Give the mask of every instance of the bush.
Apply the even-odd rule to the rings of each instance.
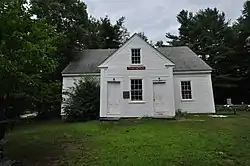
[[[43,120],[47,120],[56,118],[60,118],[61,104],[61,83],[58,81],[54,81],[54,82],[46,84],[43,85],[41,94],[38,96],[38,100],[33,104],[37,107],[33,108],[38,112],[36,119]]]
[[[187,116],[187,112],[181,110],[181,109],[177,109],[179,110],[176,110],[176,117],[186,117]]]
[[[91,120],[98,119],[99,115],[100,103],[100,88],[99,83],[95,77],[82,77],[84,78],[77,83],[75,83],[75,86],[71,88],[64,93],[67,97],[64,102],[64,108],[63,106],[66,116],[66,120],[69,121],[86,121]]]

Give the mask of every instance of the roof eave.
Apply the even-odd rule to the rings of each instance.
[[[174,69],[173,74],[211,74],[212,72],[212,70],[176,70],[178,71],[175,70]]]

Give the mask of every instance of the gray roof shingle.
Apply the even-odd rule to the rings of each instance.
[[[96,67],[108,57],[116,51],[116,49],[87,49],[80,52],[78,52],[75,59],[69,63],[69,64],[62,72],[62,74],[74,74],[91,73],[98,73],[99,71],[98,67]]]
[[[85,50],[77,53],[76,58],[72,61],[70,63],[62,72],[62,74],[74,74],[91,73],[95,73],[99,72],[98,65],[104,61],[107,58],[113,54],[116,50],[117,49],[87,49]],[[167,58],[175,64],[174,71],[203,71],[212,70],[212,68],[208,65],[201,59],[189,48],[185,46],[181,46],[183,47],[162,47],[157,49]]]
[[[179,47],[164,47],[158,48],[159,51],[175,64],[174,71],[208,71],[213,69],[208,65],[192,51],[189,47],[185,46],[181,46]]]

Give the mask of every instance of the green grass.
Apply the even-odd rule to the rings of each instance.
[[[18,126],[11,132],[7,136],[7,142],[5,146],[6,154],[12,159],[21,160],[28,166],[54,166],[58,165],[73,166],[91,165],[112,166],[126,166],[130,165],[141,166],[166,166],[170,165],[179,166],[205,166],[210,165],[214,166],[219,165],[225,166],[236,165],[250,165],[250,113],[243,112],[237,115],[232,115],[228,118],[211,118],[205,115],[198,116],[188,116],[190,120],[186,121],[180,120],[158,120],[154,119],[134,120],[124,120],[117,122],[103,122],[95,121],[84,123],[79,123],[69,124],[56,121]]]

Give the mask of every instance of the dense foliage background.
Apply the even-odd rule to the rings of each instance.
[[[57,0],[30,0],[28,4],[25,0],[0,0],[0,98],[0,110],[8,117],[17,117],[25,111],[34,111],[39,113],[39,117],[44,118],[60,116],[61,90],[61,71],[69,62],[74,56],[73,52],[88,48],[118,48],[122,43],[128,39],[129,34],[124,24],[126,18],[122,17],[113,24],[107,15],[102,18],[94,18],[87,13],[87,6],[83,1],[77,0],[69,0],[65,1]],[[224,13],[215,8],[202,9],[195,13],[183,10],[177,15],[177,19],[180,24],[179,35],[166,34],[166,39],[169,45],[164,44],[165,42],[159,41],[154,44],[151,40],[150,43],[156,47],[187,45],[203,59],[214,68],[213,77],[215,99],[217,104],[225,103],[227,97],[231,97],[234,103],[239,103],[241,102],[250,103],[250,98],[246,97],[250,95],[250,57],[249,48],[246,40],[250,35],[250,2],[246,1],[243,7],[242,13],[236,22],[229,22],[226,18]],[[148,41],[148,39],[142,31],[140,34],[144,40]]]

